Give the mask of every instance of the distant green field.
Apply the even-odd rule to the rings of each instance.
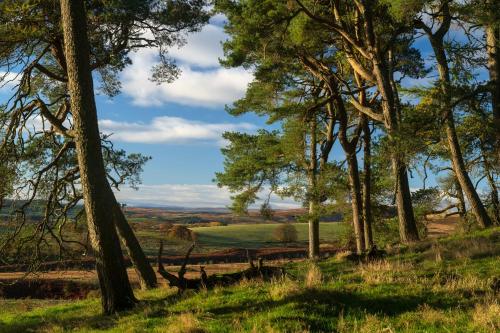
[[[207,227],[200,227],[190,228],[197,233],[197,246],[194,252],[205,252],[221,250],[231,248],[246,248],[253,249],[265,247],[280,247],[284,244],[273,240],[273,230],[281,224],[237,224],[225,226]],[[180,254],[184,254],[190,243],[183,241],[166,238],[165,232],[138,230],[136,232],[143,248],[147,255],[156,255],[160,239],[164,239],[164,253],[167,255]],[[338,241],[343,235],[345,226],[343,223],[335,222],[320,223],[320,239],[322,243],[332,243]],[[305,223],[293,223],[298,232],[298,244],[306,245],[308,237],[308,225]]]
[[[255,248],[281,246],[282,244],[273,240],[273,232],[279,224],[240,224],[214,227],[203,227],[191,228],[198,236],[198,242],[202,247],[219,248]],[[320,238],[322,242],[330,243],[338,240],[342,235],[345,225],[341,223],[330,223],[320,223]],[[293,223],[298,232],[298,243],[306,242],[308,238],[308,225],[305,223]]]

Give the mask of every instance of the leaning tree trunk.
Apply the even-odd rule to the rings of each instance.
[[[114,222],[115,224],[121,239],[127,250],[137,274],[142,289],[149,289],[157,287],[157,279],[154,271],[142,249],[139,242],[124,215],[118,203],[116,203],[114,210]]]
[[[368,119],[365,119],[363,126],[363,142],[364,146],[363,169],[364,173],[363,182],[363,186],[362,191],[363,195],[362,199],[363,203],[362,207],[363,207],[364,236],[365,240],[365,249],[370,250],[373,246],[372,218],[371,201],[371,134]]]
[[[464,194],[457,177],[455,173],[453,171],[453,179],[457,194],[456,199],[457,197],[458,203],[458,209],[459,215],[463,222],[465,221],[467,212],[467,208],[466,206]]]
[[[86,12],[83,0],[61,0],[61,18],[64,37],[69,89],[71,108],[74,124],[74,133],[83,194],[92,249],[96,258],[96,267],[102,295],[102,306],[104,313],[109,314],[133,307],[136,302],[127,274],[123,256],[113,220],[113,210],[115,206],[115,198],[107,179],[101,149],[101,141],[98,126],[93,84],[90,66],[90,50],[87,32]]]
[[[488,183],[490,187],[490,194],[493,213],[494,221],[496,225],[500,225],[500,201],[498,193],[498,187],[492,173],[492,166],[488,160],[485,150],[484,144],[481,140],[480,146],[481,156],[483,160],[483,166],[485,173],[486,178]]]
[[[443,37],[434,35],[428,31],[428,35],[436,57],[437,64],[443,98],[443,113],[444,123],[452,165],[454,171],[458,181],[469,202],[471,210],[480,226],[487,227],[492,224],[491,220],[467,172],[456,131],[453,110],[451,103],[451,91],[450,86],[451,82],[447,59],[443,43]]]

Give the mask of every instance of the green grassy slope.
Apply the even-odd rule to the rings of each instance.
[[[245,282],[235,286],[207,291],[189,292],[177,297],[175,290],[161,289],[137,293],[143,301],[135,310],[106,318],[99,314],[99,300],[92,299],[49,306],[42,302],[35,308],[32,301],[0,301],[0,332],[24,332],[28,331],[49,332],[251,332],[498,332],[500,328],[500,308],[498,296],[492,288],[495,277],[500,277],[500,227],[465,237],[452,237],[436,241],[423,242],[411,247],[395,248],[386,259],[366,264],[359,264],[348,261],[341,255],[315,264],[307,262],[293,264],[287,267],[293,277],[269,283],[257,282]],[[23,302],[28,302],[30,310],[23,311]]]
[[[201,227],[191,228],[198,235],[197,242],[198,246],[196,250],[205,252],[221,250],[231,248],[245,248],[280,247],[284,244],[273,240],[273,230],[281,224],[234,224],[234,225],[210,227]],[[145,251],[149,255],[155,255],[157,251],[159,240],[164,238],[165,242],[165,253],[170,254],[184,254],[190,242],[177,241],[165,238],[165,233],[155,231],[144,231],[138,230],[136,233],[139,237]],[[344,235],[345,224],[338,222],[320,223],[321,243],[332,243],[338,241]],[[293,223],[297,230],[298,234],[298,245],[305,245],[308,237],[308,225],[305,223]]]

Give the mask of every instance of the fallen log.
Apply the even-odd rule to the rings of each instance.
[[[183,262],[177,274],[177,276],[166,271],[162,263],[163,241],[160,242],[158,257],[158,273],[168,281],[170,287],[177,287],[179,294],[188,289],[198,290],[203,289],[211,289],[217,286],[224,286],[231,285],[243,280],[250,280],[255,279],[270,280],[273,278],[279,278],[284,276],[285,272],[282,267],[264,266],[262,257],[258,259],[258,264],[256,267],[248,254],[249,268],[238,272],[222,274],[215,274],[208,276],[204,269],[204,266],[200,266],[200,278],[192,279],[188,279],[184,277],[186,271],[186,267],[189,257],[195,246],[194,242],[187,252]]]

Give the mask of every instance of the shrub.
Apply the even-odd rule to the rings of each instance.
[[[195,241],[196,239],[196,235],[193,231],[186,227],[182,225],[173,225],[167,232],[167,236],[174,239],[188,241]]]
[[[225,226],[228,225],[222,222],[216,221],[211,221],[213,222],[210,222],[209,221],[208,226],[213,227],[221,226]]]
[[[160,224],[159,225],[158,227],[159,231],[164,232],[169,232],[167,231],[173,227],[173,224],[169,222],[164,222]]]
[[[295,227],[291,224],[287,223],[288,224],[282,224],[277,227],[274,231],[273,234],[273,238],[278,241],[281,242],[285,243],[296,242],[298,237],[297,236],[297,231]]]

